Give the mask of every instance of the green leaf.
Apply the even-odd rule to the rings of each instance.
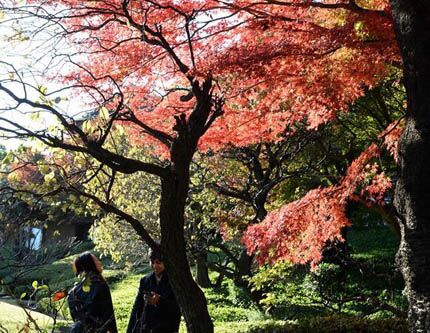
[[[45,164],[41,165],[40,165],[39,169],[42,174],[48,174],[50,170],[49,166]]]
[[[23,292],[20,296],[20,300],[22,300],[25,296],[26,298],[27,293],[25,292]]]
[[[36,280],[32,282],[32,286],[34,289],[38,289],[38,283]]]
[[[124,134],[124,130],[123,126],[117,126],[116,129],[119,136],[125,135]]]

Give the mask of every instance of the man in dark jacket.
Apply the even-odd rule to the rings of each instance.
[[[153,272],[145,276],[141,279],[139,289],[133,308],[127,330],[127,333],[174,333],[179,331],[179,327],[181,315],[179,307],[177,303],[166,273],[162,256],[159,253],[152,251],[150,255],[150,261]]]

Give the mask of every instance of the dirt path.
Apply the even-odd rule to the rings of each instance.
[[[21,307],[17,305],[15,301],[7,299],[8,300],[0,299],[0,332],[3,332],[1,328],[5,328],[7,330],[6,332],[12,333],[19,332],[22,327],[28,322],[28,318],[25,312]],[[48,316],[35,311],[30,311],[30,315],[34,318],[39,326],[44,328],[50,326],[53,322],[52,318]],[[35,327],[32,324],[30,327],[31,328]]]

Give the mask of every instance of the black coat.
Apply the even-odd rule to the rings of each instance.
[[[155,273],[150,273],[141,279],[139,289],[133,308],[127,330],[127,333],[139,333],[143,332],[160,333],[169,333],[178,332],[180,323],[181,313],[167,276],[165,273],[157,285]],[[154,292],[160,295],[159,303],[156,305],[145,304],[144,295],[151,292]]]
[[[71,332],[81,333],[117,333],[117,329],[112,302],[109,288],[106,282],[101,276],[91,275],[71,289],[68,294],[68,303],[71,315],[74,322]]]

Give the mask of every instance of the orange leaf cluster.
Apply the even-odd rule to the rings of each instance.
[[[63,291],[59,291],[55,293],[52,296],[52,301],[55,302],[60,301],[60,300],[65,298],[67,296],[65,292]]]

